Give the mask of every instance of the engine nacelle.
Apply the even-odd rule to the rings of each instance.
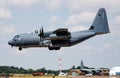
[[[58,36],[55,34],[53,34],[48,37],[46,37],[46,40],[69,40],[71,36],[70,35],[64,36]]]

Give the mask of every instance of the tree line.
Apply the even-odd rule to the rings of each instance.
[[[32,73],[40,72],[50,74],[56,74],[56,76],[59,72],[59,70],[48,70],[45,68],[35,69],[37,70],[29,69],[25,69],[22,67],[6,66],[0,66],[0,74],[34,74]],[[64,70],[62,71],[67,72],[69,70]]]
[[[50,74],[58,75],[59,74],[59,70],[48,70],[45,68],[35,69],[37,70],[29,69],[25,69],[22,67],[6,66],[0,66],[0,74],[34,74],[32,73],[40,72]],[[69,70],[74,69],[78,69],[82,68],[79,66],[75,67],[74,65],[69,69],[63,70],[61,71],[65,73],[69,72]],[[95,68],[86,67],[86,66],[83,68],[88,69],[93,69]],[[102,68],[101,67],[101,69],[102,69]],[[103,67],[103,69],[104,69],[104,68]]]

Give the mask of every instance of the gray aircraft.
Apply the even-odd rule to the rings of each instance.
[[[69,47],[82,42],[83,41],[84,41],[94,36],[104,34],[109,33],[109,28],[107,18],[106,12],[104,8],[100,8],[91,26],[88,30],[73,32],[69,32],[68,29],[64,28],[61,28],[54,31],[48,32],[44,32],[43,27],[38,31],[40,32],[36,31],[35,33],[27,33],[16,35],[13,39],[8,42],[9,45],[13,46],[18,47],[19,50],[22,50],[22,48],[38,47],[46,47],[50,50],[58,50],[62,47]]]

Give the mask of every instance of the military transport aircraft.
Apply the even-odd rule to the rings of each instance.
[[[109,29],[108,24],[106,12],[104,8],[100,8],[91,26],[88,30],[73,32],[69,32],[68,29],[64,28],[62,28],[49,32],[44,32],[43,27],[39,30],[39,32],[36,31],[35,33],[27,33],[16,35],[13,39],[8,42],[9,45],[13,46],[18,47],[19,50],[22,50],[22,48],[38,47],[46,47],[50,50],[58,50],[62,47],[69,47],[79,43],[83,41],[85,41],[85,40],[97,35],[109,33]]]

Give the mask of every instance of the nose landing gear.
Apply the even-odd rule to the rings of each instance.
[[[19,49],[20,52],[22,49],[22,47],[17,48]]]

